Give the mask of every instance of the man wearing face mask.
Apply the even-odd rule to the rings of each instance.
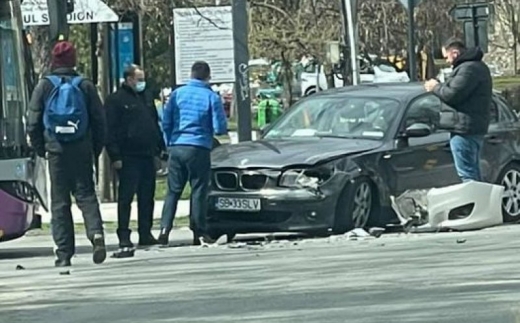
[[[133,243],[130,238],[131,232],[129,226],[131,211],[131,204],[135,195],[137,194],[139,246],[148,246],[157,244],[157,240],[151,234],[153,219],[156,166],[158,157],[165,149],[165,145],[159,125],[157,112],[153,100],[146,92],[145,73],[138,65],[131,65],[124,72],[124,82],[119,90],[107,97],[105,104],[108,126],[108,138],[107,151],[113,167],[117,172],[119,178],[118,197],[118,227],[117,232],[119,240],[120,250],[113,256],[117,258],[131,257],[134,253]]]

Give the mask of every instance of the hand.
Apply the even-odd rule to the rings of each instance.
[[[169,157],[169,154],[165,151],[163,151],[160,155],[160,159],[163,161],[168,161]]]
[[[41,150],[36,151],[36,154],[38,157],[46,159],[47,157],[47,152],[43,149]]]
[[[112,167],[116,170],[120,170],[122,167],[123,166],[122,161],[118,160],[120,161],[116,161],[112,163]]]
[[[155,156],[154,161],[155,170],[158,171],[161,169],[162,169],[162,162],[160,158]]]
[[[426,81],[424,85],[425,90],[429,92],[433,91],[434,87],[438,85],[439,83],[438,81],[434,79],[429,79],[431,80]]]

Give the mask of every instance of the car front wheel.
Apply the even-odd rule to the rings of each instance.
[[[502,201],[502,211],[504,222],[515,222],[520,220],[520,166],[516,164],[511,164],[506,166],[499,177],[500,184],[504,186],[505,189]]]
[[[333,232],[336,234],[342,234],[356,228],[365,228],[375,211],[374,202],[375,202],[374,193],[371,183],[367,178],[359,178],[347,184],[340,196],[337,205],[333,228]]]

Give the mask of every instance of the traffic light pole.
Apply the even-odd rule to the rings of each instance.
[[[463,23],[466,46],[471,47],[479,47],[486,53],[488,49],[488,36],[487,27],[490,15],[493,11],[493,5],[484,1],[485,2],[465,3],[454,6],[450,11],[451,16],[457,20]]]
[[[235,83],[235,98],[237,110],[238,132],[238,139],[240,142],[247,141],[251,141],[252,137],[252,129],[251,96],[249,81],[249,61],[248,38],[248,21],[247,4],[246,0],[232,0],[232,12],[234,43]]]
[[[473,33],[474,43],[475,43],[477,47],[480,43],[478,28],[479,28],[477,11],[477,7],[476,6],[472,6],[474,7],[471,7],[471,13],[472,27],[474,31]]]
[[[408,57],[407,61],[409,66],[409,76],[411,82],[417,81],[416,51],[415,50],[415,21],[414,17],[415,5],[416,4],[414,0],[408,0],[408,8],[407,8],[409,20],[408,21]]]
[[[63,40],[68,40],[70,31],[67,18],[67,14],[73,12],[74,8],[74,0],[47,0],[48,10],[49,14],[50,28],[49,30],[50,34],[50,40],[55,42]]]
[[[359,85],[359,67],[357,45],[357,8],[353,8],[353,0],[344,0],[343,6],[345,10],[346,17],[345,17],[347,25],[349,42],[351,61],[352,85]],[[357,1],[354,2],[357,6]]]

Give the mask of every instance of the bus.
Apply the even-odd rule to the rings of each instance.
[[[23,29],[22,15],[20,5],[21,0],[0,0],[0,45],[2,49],[0,53],[0,196],[0,242],[16,239],[24,235],[28,230],[41,226],[41,217],[36,213],[40,207],[48,211],[46,176],[46,161],[38,157],[31,148],[26,132],[26,114],[29,103],[29,98],[35,84],[35,76],[26,36]]]

